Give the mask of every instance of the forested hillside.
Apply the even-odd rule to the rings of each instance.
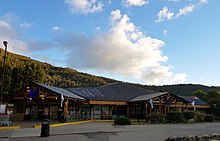
[[[32,81],[60,87],[76,87],[95,86],[107,84],[112,83],[117,81],[112,79],[101,77],[96,76],[85,73],[79,72],[75,70],[68,68],[55,67],[47,63],[43,63],[24,56],[14,54],[8,52],[7,55],[6,67],[5,80],[4,94],[11,94],[15,91],[25,86]],[[142,85],[136,84],[131,84],[133,85],[150,89],[158,91],[166,91],[171,92],[175,94],[182,95],[192,95],[194,91],[201,90],[207,93],[207,92],[211,90],[220,90],[219,87],[208,87],[203,85],[185,84],[175,85],[153,86]],[[2,58],[4,51],[0,48],[0,66],[2,66]],[[2,72],[2,67],[0,67],[0,72]]]
[[[5,73],[4,94],[11,94],[15,91],[25,86],[32,81],[60,87],[77,87],[92,86],[96,86],[115,82],[115,80],[96,76],[84,73],[68,68],[55,67],[47,63],[43,63],[24,56],[18,55],[8,52],[7,57]],[[0,49],[0,66],[2,66],[4,50]],[[0,72],[2,72],[2,67],[0,67]],[[3,77],[1,76],[0,76],[1,79]]]
[[[155,86],[145,86],[143,87],[158,91],[165,91],[170,92],[174,94],[187,96],[191,96],[194,92],[198,90],[202,90],[204,92],[208,93],[209,91],[216,90],[220,90],[220,88],[218,87],[212,86],[212,87],[196,84],[179,84],[177,85],[171,85]]]

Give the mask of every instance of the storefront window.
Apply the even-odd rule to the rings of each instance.
[[[101,119],[101,105],[94,105],[94,117],[93,115],[94,119]]]
[[[33,120],[37,119],[38,107],[39,106],[32,106],[31,109],[31,119],[35,119]]]
[[[102,114],[110,114],[109,111],[109,106],[107,105],[103,105],[102,108]]]
[[[50,109],[50,119],[57,119],[58,117],[58,106],[51,106]]]

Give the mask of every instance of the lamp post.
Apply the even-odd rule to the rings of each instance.
[[[5,50],[3,58],[2,73],[1,89],[0,94],[0,104],[4,103],[3,102],[3,95],[4,81],[5,75],[4,77],[5,71],[5,64],[6,60],[7,56],[6,58],[7,52],[7,48],[8,42],[7,41],[3,41],[3,44],[5,48]]]

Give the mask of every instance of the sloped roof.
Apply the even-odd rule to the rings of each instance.
[[[197,97],[189,96],[185,96],[177,95],[187,101],[188,103],[192,103],[194,100],[195,104],[196,105],[210,105],[208,103],[202,100]]]
[[[95,87],[77,88],[67,88],[67,90],[84,98],[90,100],[97,100],[114,101],[121,101],[128,102],[132,99],[138,96],[143,95],[153,94],[158,92],[142,88],[133,86],[128,84],[117,82],[118,83],[114,83],[106,85]]]
[[[167,92],[159,92],[155,93],[146,95],[141,95],[134,98],[129,101],[131,102],[144,101],[148,100],[152,98],[153,100],[153,98],[169,93]]]
[[[35,83],[38,85],[52,91],[56,93],[61,95],[62,94],[67,97],[72,98],[74,98],[84,100],[84,98],[75,94],[68,91],[62,88],[51,86],[46,85],[38,83]]]

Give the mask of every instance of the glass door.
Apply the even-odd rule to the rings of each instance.
[[[32,106],[31,109],[31,120],[37,120],[38,112],[38,106]]]

